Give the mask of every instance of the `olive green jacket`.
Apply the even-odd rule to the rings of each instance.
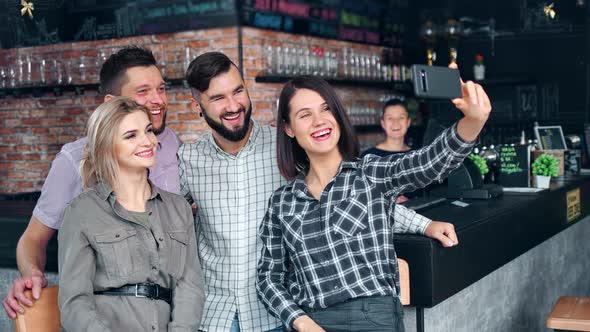
[[[205,297],[200,264],[198,259],[192,211],[188,203],[181,196],[164,191],[152,185],[152,194],[146,203],[147,223],[141,221],[115,201],[115,194],[108,185],[100,183],[95,188],[81,194],[70,202],[64,213],[63,224],[59,232],[59,304],[63,329],[69,331],[198,331]],[[94,292],[130,284],[153,282],[173,290],[172,306],[162,300],[124,296],[95,295]]]

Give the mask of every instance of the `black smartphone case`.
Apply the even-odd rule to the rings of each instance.
[[[442,67],[419,65],[414,65],[411,67],[412,71],[412,78],[414,90],[416,97],[425,98],[448,99],[458,98],[462,96],[461,90],[459,70]]]

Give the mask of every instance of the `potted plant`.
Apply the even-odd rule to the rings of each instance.
[[[486,160],[482,157],[478,155],[474,154],[471,154],[467,157],[472,160],[477,167],[481,174],[483,179],[485,173],[486,175],[489,171]]]
[[[532,167],[532,172],[534,176],[535,187],[540,188],[549,188],[550,178],[558,175],[558,160],[554,156],[547,154],[542,154],[533,162]]]

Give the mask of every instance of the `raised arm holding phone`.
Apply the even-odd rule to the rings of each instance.
[[[398,226],[390,216],[394,197],[406,191],[424,187],[433,181],[441,179],[458,166],[469,153],[491,110],[490,102],[482,87],[472,82],[460,82],[462,96],[451,101],[465,115],[457,124],[447,129],[430,145],[402,156],[372,157],[357,160],[354,149],[356,137],[340,101],[333,89],[323,80],[311,77],[295,78],[284,86],[279,99],[277,153],[281,173],[291,182],[277,190],[270,199],[267,213],[260,229],[263,244],[262,257],[259,264],[257,287],[259,296],[275,316],[281,319],[286,328],[301,331],[343,330],[348,331],[404,331],[402,311],[399,299],[399,277],[392,234]],[[442,241],[458,241],[452,225],[432,222],[424,231],[425,235]],[[405,230],[411,233],[415,225]]]

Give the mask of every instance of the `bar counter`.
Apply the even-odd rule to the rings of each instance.
[[[408,331],[444,331],[443,325],[429,329],[429,313],[440,315],[434,309],[444,307],[446,299],[460,297],[472,288],[481,287],[482,279],[505,268],[513,261],[527,256],[530,251],[544,242],[579,223],[580,230],[584,232],[590,231],[590,207],[590,176],[555,178],[550,189],[536,194],[506,194],[498,198],[487,200],[465,200],[466,207],[455,206],[450,200],[441,205],[419,212],[432,219],[453,223],[459,239],[459,246],[444,249],[439,243],[425,237],[410,235],[396,235],[395,242],[398,256],[407,260],[410,268],[411,306],[406,308],[405,322]],[[10,270],[15,268],[15,248],[19,237],[25,229],[35,202],[17,201],[0,201],[0,269]],[[590,248],[590,238],[586,237],[585,241],[570,238],[581,235],[579,230],[560,241],[570,243],[573,250],[579,250],[587,267]],[[580,215],[567,222],[567,193],[579,189]],[[57,246],[54,238],[50,243],[48,251],[47,271],[57,271]],[[454,314],[464,315],[475,308],[452,307],[443,314],[451,321]],[[586,292],[590,292],[590,277],[586,273],[583,278],[575,277],[584,287]],[[572,253],[551,250],[540,255],[561,257]],[[490,307],[501,305],[491,294],[480,295],[469,295],[489,297]],[[437,324],[451,324],[448,331],[461,331],[456,323],[444,323],[437,317]],[[545,269],[533,272],[541,279],[553,272]],[[581,269],[576,266],[561,266],[567,271],[558,271],[567,274]],[[540,324],[525,323],[523,331]],[[561,295],[588,296],[587,294],[563,294]],[[2,297],[5,293],[7,285],[2,285]],[[542,312],[550,312],[551,308],[542,308]]]
[[[406,259],[410,266],[411,302],[412,306],[431,307],[436,305],[549,238],[574,224],[590,213],[590,177],[579,176],[559,179],[551,184],[551,188],[536,194],[506,194],[498,198],[487,200],[464,200],[470,205],[461,207],[448,203],[418,212],[434,220],[453,222],[460,244],[452,249],[444,248],[437,242],[421,236],[396,235],[396,251],[399,257]],[[567,209],[566,196],[567,192],[580,188],[581,215],[568,223],[566,217]]]
[[[508,194],[489,200],[465,200],[469,205],[465,207],[455,206],[450,202],[419,212],[434,220],[453,222],[460,244],[452,248],[444,248],[437,242],[426,237],[410,235],[396,235],[395,241],[398,257],[407,259],[410,269],[410,286],[411,308],[406,308],[406,327],[408,331],[473,331],[477,329],[484,331],[540,331],[543,327],[546,316],[552,309],[551,294],[561,291],[581,290],[581,294],[569,294],[573,296],[590,296],[590,255],[590,180],[590,176],[573,176],[553,179],[550,189],[534,194]],[[534,313],[528,313],[529,317],[513,317],[517,314],[501,307],[509,307],[510,297],[531,297],[530,302],[522,304]],[[567,193],[578,189],[580,194],[580,215],[567,222]],[[578,223],[576,230],[566,231]],[[550,264],[561,263],[559,267]],[[504,294],[507,290],[513,294]]]

